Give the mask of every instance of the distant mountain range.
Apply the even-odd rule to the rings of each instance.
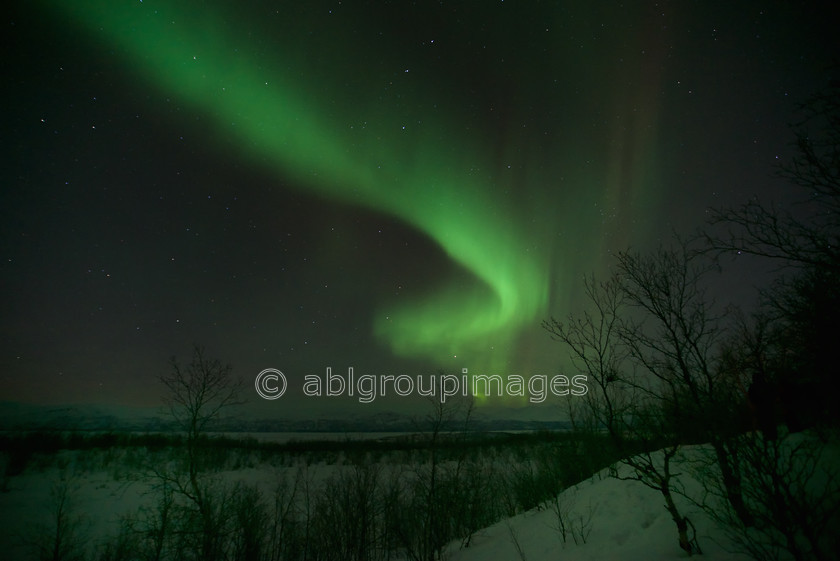
[[[140,408],[98,405],[48,406],[6,401],[0,401],[0,430],[8,431],[27,430],[130,431],[158,432],[172,430],[176,428],[163,409],[158,407]],[[424,430],[423,421],[411,416],[390,412],[377,412],[366,416],[347,418],[271,419],[231,417],[220,419],[209,430],[225,432],[409,432]],[[561,420],[539,420],[493,417],[477,415],[470,420],[470,429],[479,431],[544,430],[563,430],[569,428],[569,422]],[[462,421],[444,430],[461,429]]]
[[[168,430],[168,425],[161,408],[134,408],[118,406],[96,405],[77,405],[55,406],[28,404],[18,402],[4,401],[0,403],[0,430],[154,430]]]

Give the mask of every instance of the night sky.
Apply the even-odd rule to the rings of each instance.
[[[562,365],[562,350],[539,326],[544,318],[564,316],[579,304],[583,274],[607,272],[611,250],[652,247],[675,230],[686,233],[702,225],[709,207],[738,203],[752,196],[784,202],[790,189],[772,173],[790,155],[796,105],[825,86],[836,43],[837,14],[815,2],[401,2],[198,2],[150,0],[45,1],[21,2],[3,15],[2,160],[0,206],[0,399],[39,403],[103,403],[142,406],[158,404],[169,356],[187,360],[195,342],[251,382],[262,368],[279,368],[296,387],[303,374],[354,368],[358,373],[418,375],[446,371],[494,374],[555,374]],[[339,402],[296,399],[254,405],[279,416],[323,414]],[[732,294],[754,281],[739,273]]]

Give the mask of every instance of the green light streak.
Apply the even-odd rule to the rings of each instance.
[[[258,163],[269,162],[285,180],[331,198],[394,215],[426,233],[454,260],[479,279],[475,286],[449,286],[425,300],[396,305],[384,304],[375,317],[374,333],[400,355],[427,357],[437,361],[456,353],[487,351],[488,340],[496,341],[494,367],[506,365],[518,330],[541,320],[546,314],[550,276],[550,249],[525,251],[533,234],[499,196],[470,169],[494,167],[483,154],[481,140],[460,130],[454,118],[431,117],[405,131],[395,109],[386,106],[368,120],[361,109],[357,113],[328,119],[330,101],[313,96],[314,85],[290,76],[295,60],[250,60],[236,50],[238,42],[212,14],[179,11],[175,3],[104,1],[83,2],[54,2],[54,7],[122,54],[154,87],[212,117],[222,133],[233,136],[231,144]],[[370,122],[365,128],[349,126],[364,119]]]

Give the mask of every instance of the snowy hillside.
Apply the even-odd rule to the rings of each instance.
[[[579,542],[581,524],[587,541],[576,544],[571,535],[564,545],[558,526],[558,518],[552,508],[529,512],[498,523],[484,530],[474,538],[469,548],[453,551],[451,561],[512,561],[523,559],[530,561],[585,561],[644,561],[685,559],[689,556],[679,548],[675,526],[664,507],[661,494],[637,482],[621,480],[609,477],[606,471],[565,491],[559,496],[559,503],[568,513]],[[721,533],[699,509],[682,502],[685,512],[695,525],[703,561],[745,561],[749,556],[726,552],[732,547]]]

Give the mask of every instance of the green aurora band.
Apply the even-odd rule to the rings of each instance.
[[[508,181],[509,190],[524,189],[512,180],[492,179],[497,185],[487,185],[491,172],[502,167],[479,134],[459,125],[456,115],[442,107],[419,118],[406,116],[404,108],[361,96],[355,106],[337,107],[302,70],[301,56],[272,53],[270,59],[249,56],[229,23],[206,7],[198,13],[174,2],[97,0],[89,2],[52,2],[54,8],[132,64],[130,69],[148,84],[211,118],[227,145],[259,165],[270,165],[286,183],[346,204],[357,205],[396,217],[432,238],[452,260],[477,279],[471,284],[453,283],[416,301],[383,303],[375,316],[374,333],[398,355],[427,358],[440,364],[452,355],[477,356],[493,345],[493,360],[478,359],[469,365],[497,370],[508,367],[518,333],[548,316],[554,249],[550,232],[545,231],[546,199],[532,193],[525,203],[501,196],[499,184]],[[601,188],[587,201],[620,203],[624,195]],[[534,172],[527,182],[540,183],[551,180]],[[626,169],[609,169],[607,175],[635,173]],[[522,218],[540,215],[540,221]]]

